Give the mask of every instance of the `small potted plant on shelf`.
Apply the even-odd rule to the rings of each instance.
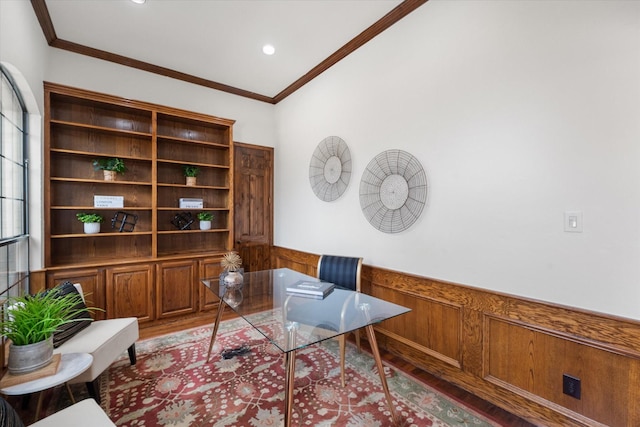
[[[104,173],[104,181],[114,181],[117,173],[123,174],[126,170],[126,168],[123,160],[118,158],[101,158],[99,159],[94,159],[92,163],[95,170],[102,170]]]
[[[186,178],[186,185],[189,186],[195,186],[196,184],[196,178],[200,171],[200,167],[193,165],[183,165],[183,173]]]
[[[100,232],[100,223],[104,221],[104,219],[101,215],[97,214],[81,213],[77,213],[76,216],[80,222],[84,223],[84,232],[87,234],[95,234]]]
[[[200,230],[207,230],[211,229],[212,223],[213,218],[214,220],[214,214],[209,212],[200,212],[196,215],[199,220]]]
[[[51,362],[53,354],[53,335],[62,325],[73,322],[88,319],[88,317],[80,316],[80,312],[86,309],[79,293],[62,293],[58,287],[51,290],[35,294],[9,298],[5,304],[5,316],[0,319],[0,334],[11,340],[8,359],[8,371],[13,374],[24,374],[44,367]]]

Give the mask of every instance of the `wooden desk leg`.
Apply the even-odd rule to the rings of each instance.
[[[296,335],[298,328],[298,322],[288,322],[285,327],[288,333],[287,336],[287,349],[294,349],[285,353],[285,423],[285,427],[291,427],[293,402],[295,373],[296,345]]]
[[[36,407],[36,409],[34,417],[34,423],[39,420],[41,409],[42,408],[43,396],[44,391],[40,391],[39,393],[38,391],[38,399]]]
[[[72,404],[74,404],[76,403],[75,399],[71,390],[68,382],[65,382],[65,385],[69,396]]]
[[[392,417],[393,421],[397,426],[397,421],[395,413],[391,396],[389,391],[383,366],[376,340],[373,325],[367,325],[366,330],[370,345],[376,364],[380,377],[382,385]]]
[[[291,423],[293,403],[293,392],[295,377],[295,367],[296,351],[286,352],[285,358],[286,362],[285,385],[285,427],[290,427]]]
[[[220,322],[224,311],[225,303],[223,299],[220,299],[219,308],[218,306],[218,311],[213,328],[209,347],[206,362],[204,363],[208,363],[210,358],[211,353],[215,340]]]
[[[346,334],[339,335],[340,357],[341,380],[341,384],[343,388],[346,387],[345,361],[346,347]]]

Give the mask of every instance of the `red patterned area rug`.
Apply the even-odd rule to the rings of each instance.
[[[138,363],[131,367],[125,354],[101,378],[102,407],[118,426],[145,427],[229,426],[246,427],[280,426],[284,424],[284,359],[281,353],[241,318],[221,323],[210,362],[205,363],[211,331],[209,326],[137,342]],[[347,387],[341,387],[337,339],[297,351],[293,419],[293,426],[360,426],[383,427],[394,426],[371,353],[363,351],[358,353],[354,345],[349,345],[347,351]],[[391,368],[384,367],[396,412],[401,420],[400,426],[499,426],[416,380]],[[228,359],[221,357],[221,351],[248,345],[250,353]]]
[[[138,363],[132,368],[126,358],[113,365],[102,380],[103,405],[114,422],[121,426],[231,426],[254,427],[283,425],[284,367],[282,354],[259,333],[240,318],[221,324],[210,363],[205,363],[212,328],[198,328],[137,343]],[[366,352],[359,353],[351,345],[347,357],[347,388],[341,388],[337,340],[332,340],[298,351],[296,362],[293,426],[389,426],[393,424],[373,358]],[[494,424],[397,371],[390,369],[386,373],[397,413],[402,420],[401,426],[485,426]],[[243,345],[251,347],[248,354],[227,359],[221,358],[221,351]]]

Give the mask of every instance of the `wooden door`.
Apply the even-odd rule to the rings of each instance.
[[[234,236],[235,248],[242,258],[245,271],[258,271],[270,268],[270,248],[273,242],[273,148],[239,143],[235,143],[234,162]]]

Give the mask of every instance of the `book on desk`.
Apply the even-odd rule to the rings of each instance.
[[[286,293],[289,295],[296,296],[319,299],[323,299],[331,293],[334,289],[335,285],[329,282],[317,282],[300,280],[286,287]]]

